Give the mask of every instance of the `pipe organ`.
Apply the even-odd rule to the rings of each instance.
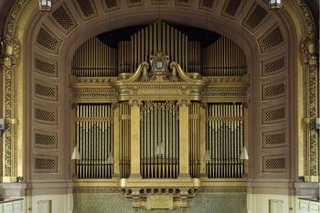
[[[94,38],[84,43],[75,53],[72,66],[72,100],[76,105],[74,119],[75,133],[72,139],[79,148],[81,159],[75,161],[76,182],[87,179],[104,179],[117,180],[126,197],[132,200],[134,207],[158,208],[147,201],[157,192],[172,201],[173,205],[162,208],[187,207],[187,199],[194,197],[203,180],[213,182],[217,178],[221,179],[242,178],[245,171],[244,162],[239,159],[241,148],[248,143],[246,133],[247,118],[246,114],[248,81],[246,75],[245,56],[238,46],[223,36],[216,36],[212,43],[204,47],[200,38],[196,40],[189,32],[162,22],[156,22],[140,29],[120,41],[116,41],[117,48],[100,39]]]

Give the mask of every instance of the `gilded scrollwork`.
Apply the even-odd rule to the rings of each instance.
[[[17,34],[16,30],[19,18],[21,13],[30,0],[17,0],[14,4],[10,12],[7,17],[5,28],[5,31],[1,40],[1,64],[3,71],[4,97],[3,95],[4,109],[4,117],[6,121],[15,120],[16,104],[15,84],[16,74],[16,64],[19,59],[20,55],[20,50],[18,42],[16,38]],[[3,140],[4,146],[3,158],[1,176],[12,177],[16,176],[15,153],[15,146],[16,136],[15,123],[6,122],[6,129]]]
[[[315,120],[318,116],[318,69],[317,42],[315,38],[309,37],[305,39],[301,46],[301,50],[303,59],[304,71],[304,76],[307,90],[304,93],[306,98],[305,113],[305,118],[310,118],[310,122],[306,127],[306,132],[305,141],[306,145],[305,156],[305,176],[319,176],[319,156],[318,135],[317,130],[315,127]]]
[[[300,8],[300,9],[303,14],[305,18],[306,23],[305,25],[307,29],[308,36],[313,39],[316,38],[316,32],[317,34],[315,22],[311,11],[309,7],[306,5],[305,0],[296,0],[297,3]]]
[[[15,118],[15,88],[14,90],[16,71],[16,64],[19,57],[18,52],[19,54],[19,46],[16,40],[12,39],[10,36],[6,36],[1,42],[1,50],[2,62],[4,77],[4,86],[5,84],[4,91],[4,117],[6,121],[11,120]],[[3,169],[4,167],[3,175],[10,177],[14,176],[15,171],[14,158],[14,150],[15,144],[14,146],[15,136],[15,125],[11,123],[6,123],[6,130],[4,136],[4,150],[5,148],[4,156]]]

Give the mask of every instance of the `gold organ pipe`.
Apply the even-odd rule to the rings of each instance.
[[[166,53],[166,43],[165,41],[167,40],[166,35],[166,25],[165,23],[161,23],[161,39],[160,37],[161,43],[161,49],[160,49],[165,55]]]
[[[157,26],[155,22],[152,27],[153,29],[152,28],[153,34],[152,33],[153,40],[153,54],[154,54],[158,51],[157,46]]]
[[[169,131],[170,127],[171,107],[171,105],[169,104],[167,105],[166,106],[166,134],[167,132],[166,137],[167,145],[166,143],[168,153],[167,155],[169,159],[171,159],[172,160],[168,161],[168,168],[167,170],[168,178],[172,178],[172,164],[174,160],[173,155],[172,157],[172,153],[171,144],[172,140],[170,140],[170,136],[171,132]]]
[[[87,140],[87,133],[86,135],[87,129],[87,122],[88,121],[84,120],[82,121],[84,126],[83,135],[83,140],[84,138],[83,142],[84,158],[84,163],[83,161],[85,169],[84,170],[84,178],[87,178],[88,176],[88,155],[87,151],[88,153]],[[86,117],[86,107],[84,104],[82,112],[82,117]]]
[[[172,56],[171,57],[172,53],[170,51],[170,43],[172,38],[170,36],[170,27],[168,24],[166,27],[166,53],[168,56],[169,54],[171,58]]]
[[[142,46],[141,41],[141,36],[142,32],[140,31],[138,31],[137,36],[137,62],[136,67],[138,67],[138,66],[141,61],[141,47],[142,49],[141,44]]]
[[[88,54],[91,56],[90,60],[88,62],[88,74],[91,78],[92,77],[97,75],[97,69],[96,71],[97,65],[97,38],[94,38],[94,39],[90,46]],[[90,61],[93,61],[93,64],[90,63]],[[89,68],[93,68],[92,70]],[[92,124],[91,122],[90,124]]]
[[[153,163],[154,163],[154,159],[156,154],[154,153],[156,152],[155,147],[156,147],[154,139],[154,134],[155,136],[154,129],[155,125],[153,124],[155,124],[154,117],[154,109],[153,105],[150,104],[152,108],[151,109],[150,120],[151,118],[150,122],[151,126],[149,127],[151,128],[150,131],[150,143],[152,147],[152,153],[150,153],[151,166],[152,170],[151,171],[151,176],[149,177],[153,178],[155,176],[155,172],[154,167],[155,167]]]
[[[161,51],[161,41],[162,37],[161,30],[161,24],[162,23],[158,22],[156,24],[156,31],[155,35],[157,39],[156,40],[157,46],[156,51]]]
[[[149,35],[148,37],[149,33],[149,28],[145,28],[145,40],[144,45],[145,43],[144,47],[145,47],[144,53],[145,51],[144,58],[143,60],[145,61],[148,61],[149,49],[148,50],[149,44]]]
[[[133,43],[132,41],[133,45],[133,59],[132,64],[133,62],[133,67],[131,72],[134,72],[136,68],[137,64],[137,36],[136,32],[133,36]]]
[[[88,135],[89,123],[88,125],[89,121],[87,120],[83,121],[85,122],[85,151],[86,152],[85,156],[86,162],[85,161],[86,165],[86,171],[85,178],[88,178],[89,176],[89,166],[88,166],[90,162],[89,161],[89,152],[90,147],[88,146],[89,144],[88,145],[89,140]],[[84,105],[85,111],[85,117],[88,117],[88,109],[87,105]]]
[[[76,106],[76,143],[78,147],[80,156],[81,156],[80,159],[82,159],[82,144],[78,144],[83,141],[82,140],[81,133],[82,135],[82,125],[78,118],[80,113],[79,114],[80,107],[78,106]],[[78,178],[81,177],[81,173],[80,166],[81,161],[79,160],[77,160],[76,163],[76,173]]]
[[[176,61],[176,58],[174,52],[174,40],[175,42],[174,35],[174,28],[172,27],[170,27],[170,50],[172,61]]]
[[[185,56],[186,52],[185,45],[185,37],[183,36],[182,35],[181,31],[179,31],[180,41],[181,42],[179,50],[180,54],[180,58],[181,57],[179,61],[179,63],[181,63],[183,69],[186,69],[185,62]]]
[[[93,141],[91,137],[93,135],[91,134],[92,128],[92,122],[89,118],[88,122],[88,126],[87,133],[88,140],[87,141],[89,149],[89,154],[88,158],[90,162],[89,167],[88,165],[89,171],[89,179],[92,175],[92,171],[93,157],[93,147],[92,145]],[[88,104],[86,107],[88,108],[88,117],[91,117],[91,109]]]
[[[155,54],[154,53],[153,40],[153,25],[150,25],[149,28],[149,55]]]
[[[131,73],[134,72],[135,68],[134,55],[135,55],[134,50],[135,50],[134,45],[135,45],[134,42],[134,35],[131,35],[130,39],[131,43],[131,53],[132,51],[131,58],[131,69],[130,71]]]
[[[174,41],[175,39],[174,46],[174,53],[175,61],[179,61],[178,54],[178,41],[179,43],[178,38],[178,33],[176,29],[174,29]]]

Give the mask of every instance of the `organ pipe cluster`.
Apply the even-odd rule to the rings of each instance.
[[[72,74],[77,77],[96,77],[117,76],[117,68],[116,64],[117,60],[116,54],[117,50],[104,44],[97,37],[93,37],[95,38],[89,40],[83,44],[78,49],[74,55],[72,62]]]
[[[140,158],[140,166],[141,176],[144,178],[177,178],[179,174],[179,115],[178,110],[179,108],[175,102],[156,102],[148,101],[150,102],[145,102],[141,108],[140,132],[140,145],[141,149]]]
[[[74,56],[72,63],[72,74],[77,77],[114,77],[121,73],[133,73],[137,68],[141,62],[148,61],[150,56],[158,52],[162,52],[169,56],[170,60],[179,63],[183,70],[187,72],[192,72],[201,73],[202,76],[241,76],[247,73],[246,66],[246,58],[241,48],[228,38],[221,36],[207,47],[203,47],[200,40],[190,40],[191,36],[164,22],[157,22],[147,26],[128,36],[127,40],[122,40],[117,42],[117,47],[115,48],[108,46],[108,42],[104,42],[95,37],[89,40],[79,47]]]
[[[246,59],[245,55],[238,45],[229,39],[223,36],[221,36],[217,41],[207,47],[203,49],[203,64],[202,62],[203,67],[202,76],[242,76],[247,73],[246,64]]]
[[[110,104],[100,105],[83,104],[76,107],[76,140],[78,144],[81,159],[76,161],[76,172],[78,178],[111,178],[113,174],[113,164],[110,160],[113,154],[113,110]]]
[[[166,55],[169,55],[172,61],[180,62],[179,63],[182,69],[186,69],[188,53],[187,47],[188,43],[188,39],[187,35],[167,24],[162,22],[157,22],[148,26],[131,36],[132,52],[132,70],[133,72],[141,61],[148,61],[150,55],[153,55],[158,52],[162,52]]]
[[[213,104],[209,104],[207,108],[206,137],[207,135],[206,149],[211,159],[207,161],[206,170],[208,178],[241,178],[244,171],[244,166],[243,161],[239,159],[240,154],[244,143],[244,110],[242,104],[215,103]]]

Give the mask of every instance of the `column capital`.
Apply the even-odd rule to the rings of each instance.
[[[182,99],[184,100],[179,100],[177,104],[178,104],[179,107],[184,106],[189,106],[191,103],[191,101],[189,100]]]
[[[0,42],[1,44],[1,64],[2,64],[7,67],[10,67],[16,64],[17,60],[19,56],[19,51],[20,49],[17,40],[14,39],[9,36],[5,36],[5,38]]]
[[[142,101],[140,100],[129,100],[129,105],[132,106],[141,106],[142,105]]]

